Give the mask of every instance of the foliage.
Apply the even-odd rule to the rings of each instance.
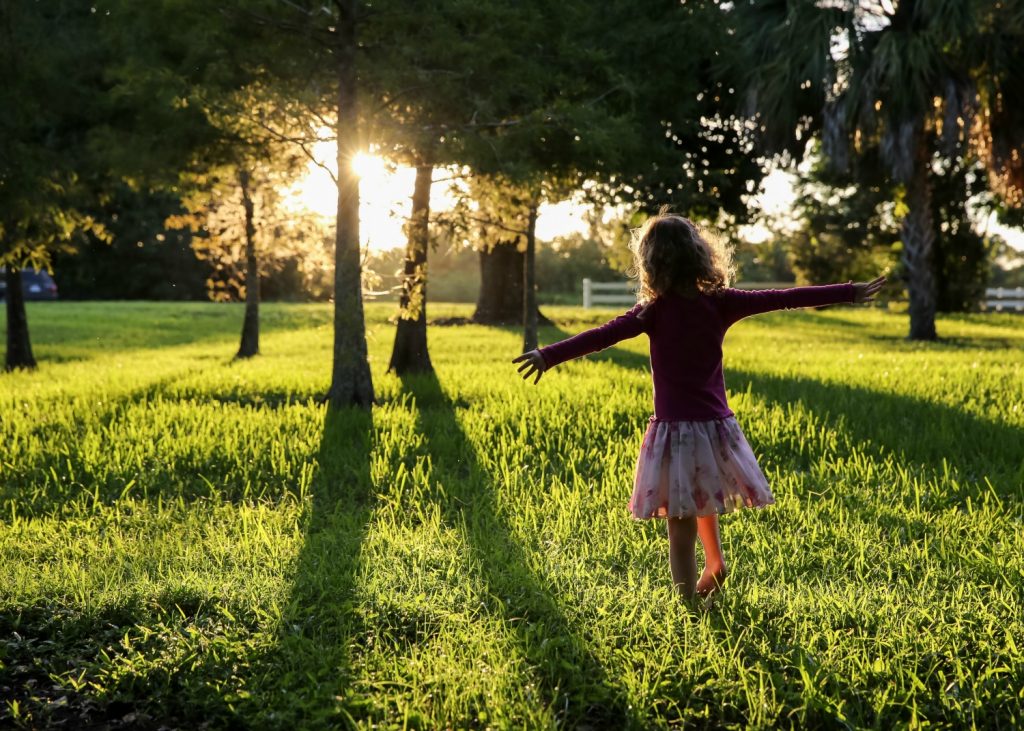
[[[798,173],[795,189],[797,196],[793,209],[797,219],[797,229],[788,236],[791,263],[799,284],[813,284],[840,281],[867,281],[882,273],[891,273],[898,264],[899,246],[898,206],[893,202],[897,197],[897,190],[879,173],[877,164],[862,161],[855,174],[838,174],[829,170],[829,161],[819,158],[810,167]]]
[[[582,278],[590,278],[597,281],[620,281],[625,279],[625,271],[613,265],[614,258],[610,246],[603,241],[590,235],[576,233],[557,238],[548,244],[538,247],[537,264],[537,281],[540,292],[565,293],[580,293],[582,289]]]
[[[264,306],[266,356],[226,365],[222,353],[235,339],[241,305],[29,303],[43,365],[37,375],[13,374],[0,383],[0,431],[9,456],[0,463],[0,676],[2,724],[28,727],[134,725],[327,728],[340,726],[668,728],[682,726],[1012,727],[1022,722],[1018,691],[1024,682],[1021,512],[1024,352],[1019,314],[939,317],[948,339],[928,345],[904,341],[902,320],[883,311],[842,309],[763,316],[737,324],[725,343],[731,403],[771,481],[778,505],[722,520],[731,584],[710,612],[692,613],[671,595],[663,525],[629,521],[625,508],[633,465],[651,403],[646,346],[639,340],[548,374],[535,389],[517,380],[508,361],[519,344],[519,333],[479,326],[436,328],[431,342],[438,380],[385,375],[393,306],[370,304],[368,333],[380,401],[371,416],[352,410],[331,421],[315,400],[327,384],[330,306]],[[541,329],[546,343],[601,321],[612,313],[550,307],[562,327]],[[434,315],[468,315],[471,309],[434,306]]]
[[[590,191],[595,198],[630,204],[650,214],[667,203],[680,213],[718,225],[722,216],[744,222],[749,212],[744,197],[755,190],[765,172],[752,150],[746,125],[739,112],[740,77],[729,62],[741,51],[734,39],[735,20],[729,4],[704,0],[683,3],[666,0],[619,1],[602,3],[601,12],[592,12],[592,5],[578,22],[581,35],[589,40],[592,56],[584,61],[588,68],[576,68],[576,73],[586,78],[605,73],[601,103],[619,124],[598,154],[603,163],[593,177],[599,184]]]
[[[172,229],[188,228],[193,232],[192,245],[197,257],[211,265],[212,273],[206,282],[209,298],[216,300],[245,299],[246,237],[242,186],[238,183],[238,168],[225,167],[198,178],[192,192],[182,201],[188,213],[169,217],[165,224]],[[298,265],[302,280],[311,281],[329,265],[325,226],[317,214],[299,209],[287,197],[287,187],[294,178],[294,170],[276,170],[266,166],[253,169],[249,175],[254,209],[255,241],[261,277],[280,271],[288,264]]]
[[[879,272],[897,273],[895,279],[905,277],[899,258],[901,248],[898,218],[905,212],[904,189],[888,181],[871,155],[865,155],[846,173],[835,172],[821,156],[799,170],[794,189],[797,195],[792,212],[796,224],[787,219],[767,222],[786,247],[799,283],[872,279]],[[937,282],[937,305],[939,312],[977,311],[983,298],[991,255],[982,235],[975,230],[975,219],[991,198],[984,188],[984,171],[978,166],[966,166],[962,160],[947,160],[935,163],[931,174],[934,225],[937,233],[934,264]]]
[[[797,3],[780,2],[742,3],[736,6],[751,118],[762,150],[801,158],[809,135],[819,134],[826,159],[835,170],[845,172],[866,157],[887,173],[889,185],[902,187],[901,259],[909,294],[910,338],[934,340],[936,309],[972,307],[986,270],[979,262],[983,246],[966,225],[947,236],[937,228],[933,195],[938,167],[969,169],[979,160],[988,167],[993,187],[1010,206],[1020,201],[1011,188],[1024,180],[1018,149],[1024,136],[1019,111],[1009,111],[1005,94],[1020,85],[1020,51],[1024,37],[1024,10],[1019,4],[988,0],[937,2],[902,0],[898,2]]]
[[[1010,246],[1000,237],[992,236],[988,244],[991,250],[989,284],[993,287],[1024,287],[1024,254]]]
[[[101,150],[90,144],[109,111],[104,105],[102,70],[107,59],[99,34],[100,19],[85,4],[59,0],[46,3],[4,3],[0,8],[0,106],[4,111],[0,116],[0,265],[46,267],[54,250],[71,250],[83,231],[102,239],[107,235],[103,227],[82,206],[89,201],[90,187],[104,176],[106,161]]]
[[[781,235],[774,235],[766,241],[754,244],[742,240],[737,243],[734,250],[734,261],[737,271],[736,281],[741,282],[793,282],[796,278],[790,263],[789,246],[792,244]],[[835,281],[833,278],[826,281]]]
[[[181,213],[180,202],[174,194],[133,190],[125,185],[115,186],[102,207],[90,206],[91,213],[109,233],[109,243],[90,238],[73,252],[57,252],[53,259],[54,275],[60,289],[61,299],[126,299],[193,300],[206,298],[205,282],[210,273],[207,265],[197,259],[191,247],[191,237],[187,231],[168,231],[163,224],[168,216]]]

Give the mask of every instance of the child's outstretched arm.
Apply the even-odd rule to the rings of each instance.
[[[841,303],[862,303],[871,301],[886,281],[883,275],[870,282],[797,287],[787,289],[767,290],[747,290],[727,289],[723,294],[721,311],[728,325],[749,316],[779,310],[823,306]]]
[[[645,305],[638,305],[627,312],[600,326],[583,332],[554,344],[524,353],[513,360],[513,363],[522,363],[518,369],[525,380],[533,376],[535,384],[546,370],[568,360],[605,349],[625,339],[635,337],[645,331],[645,322],[641,317],[645,309]]]

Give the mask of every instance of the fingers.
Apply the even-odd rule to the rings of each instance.
[[[873,301],[874,296],[883,288],[887,281],[885,276],[881,275],[873,280],[855,285],[856,291],[856,297],[855,302],[860,303],[865,303]]]
[[[520,369],[520,372],[524,380],[528,381],[531,377],[535,377],[534,382],[535,384],[539,379],[543,372],[543,371],[532,364],[525,370]]]
[[[521,363],[517,370],[524,380],[528,380],[533,376],[535,385],[538,382],[546,368],[543,360],[538,351],[534,350],[522,354],[512,359],[512,363]]]

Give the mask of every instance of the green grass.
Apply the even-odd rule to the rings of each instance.
[[[733,572],[727,591],[707,613],[688,610],[670,592],[664,526],[627,517],[632,467],[652,401],[643,339],[558,369],[533,388],[514,377],[517,331],[476,326],[434,327],[429,336],[437,376],[401,380],[384,372],[394,331],[390,305],[370,304],[368,333],[378,404],[371,413],[328,414],[315,400],[328,386],[331,340],[330,309],[319,305],[265,305],[261,358],[232,363],[242,310],[214,304],[38,303],[28,309],[39,370],[0,378],[0,726],[103,725],[112,727],[381,728],[663,728],[679,726],[1009,727],[1024,719],[1024,318],[990,314],[940,318],[941,343],[908,344],[903,316],[849,308],[770,315],[742,322],[726,338],[726,369],[731,403],[772,484],[778,505],[723,518],[724,544]],[[603,319],[610,313],[550,306],[545,343]],[[469,314],[468,306],[433,305],[431,317]]]

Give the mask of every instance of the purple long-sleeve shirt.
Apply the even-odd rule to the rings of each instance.
[[[727,404],[722,363],[722,345],[727,329],[739,320],[752,315],[778,310],[820,306],[854,301],[854,285],[847,284],[750,291],[726,288],[717,293],[690,297],[674,294],[660,296],[646,307],[639,305],[603,325],[539,350],[549,368],[565,361],[607,348],[620,341],[646,333],[650,340],[650,355],[654,388],[654,410],[657,419],[699,421],[723,418],[733,415]]]

